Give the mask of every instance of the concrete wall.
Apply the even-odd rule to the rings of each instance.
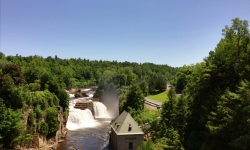
[[[138,146],[140,146],[143,140],[143,134],[139,135],[118,135],[117,138],[117,149],[120,150],[129,150],[129,143],[133,143],[133,148],[130,150],[136,150]]]
[[[143,134],[125,135],[116,135],[116,133],[112,130],[114,129],[111,129],[110,140],[110,146],[111,150],[136,150],[138,146],[140,146],[142,143],[144,134],[143,136]],[[131,149],[129,149],[129,143],[133,143],[133,148]]]
[[[154,110],[159,109],[157,107],[144,103],[144,107],[149,109],[150,110]]]

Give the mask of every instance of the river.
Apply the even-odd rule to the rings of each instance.
[[[109,136],[108,132],[110,131],[110,122],[112,119],[109,114],[106,107],[103,103],[99,102],[93,102],[94,109],[96,116],[93,116],[90,110],[86,109],[85,110],[75,109],[74,107],[77,102],[91,101],[90,98],[74,98],[69,100],[69,113],[68,120],[66,126],[68,130],[66,137],[64,142],[60,143],[58,147],[57,146],[57,150],[67,150],[71,149],[90,150],[108,150],[109,145]]]
[[[108,150],[109,138],[108,131],[109,133],[110,127],[109,128],[110,121],[104,120],[96,120],[96,124],[97,123],[95,127],[87,127],[76,130],[68,130],[68,132],[65,141],[58,146],[57,149],[58,150],[69,150],[72,146],[76,149],[87,150]]]

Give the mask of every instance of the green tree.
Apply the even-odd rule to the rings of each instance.
[[[7,74],[1,77],[0,78],[0,97],[4,99],[4,102],[7,107],[11,107],[12,104],[11,99],[13,89],[15,88],[14,81],[9,74]]]
[[[184,138],[187,122],[186,123],[187,115],[187,104],[185,99],[183,95],[181,95],[178,99],[176,106],[176,109],[175,113],[176,115],[174,121],[175,119],[176,125],[173,127],[179,132],[177,133],[181,136],[180,137],[181,142],[184,142]]]
[[[210,132],[208,140],[206,140],[203,146],[203,149],[212,149],[216,148],[221,149],[250,149],[250,144],[247,142],[250,138],[250,108],[250,82],[246,81],[241,83],[236,93],[227,90],[221,97],[218,103],[216,111],[212,112],[209,117],[209,121],[208,121],[206,126]]]
[[[4,129],[4,124],[3,120],[5,119],[5,113],[6,109],[3,99],[0,98],[0,121],[1,119],[0,126],[0,131],[1,131]],[[3,137],[4,139],[3,135],[4,136],[2,132],[1,132],[0,133],[0,147],[4,146],[3,145]]]
[[[166,87],[167,83],[166,79],[163,79],[165,78],[161,75],[159,76],[158,77],[156,81],[156,84],[155,89],[159,91],[157,92],[162,92],[166,91]]]
[[[61,89],[58,94],[57,96],[60,101],[59,100],[59,104],[62,108],[63,107],[64,112],[67,108],[68,110],[69,104],[69,98],[68,94],[65,90]]]
[[[177,98],[174,87],[173,88],[172,86],[167,95],[168,99],[167,101],[162,104],[161,116],[160,123],[160,128],[159,126],[157,130],[158,130],[157,135],[156,135],[158,140],[156,145],[162,149],[184,149],[181,142],[182,138],[183,137],[180,137],[179,133],[182,133],[183,135],[184,130],[183,126],[185,126],[186,125],[181,123],[183,123],[183,121],[181,117],[185,114],[178,113],[177,107],[178,105],[178,108],[182,108],[181,100],[177,104]]]
[[[46,114],[46,123],[47,123],[49,128],[48,130],[48,134],[52,135],[55,134],[55,133],[58,129],[59,128],[58,121],[58,110],[54,107],[49,107],[48,109],[47,107]]]
[[[14,111],[12,109],[8,108],[7,110],[6,108],[4,115],[3,114],[4,118],[5,119],[1,120],[1,125],[2,125],[0,130],[0,134],[2,137],[1,142],[3,146],[3,148],[15,148],[15,147],[18,143],[19,142],[18,137],[24,135],[21,133],[24,133],[24,127],[22,121],[21,123],[21,119],[22,115],[20,110]]]
[[[95,71],[94,76],[96,80],[96,84],[99,84],[101,78],[101,74],[102,75],[100,70],[96,70],[98,71]]]
[[[147,140],[149,141],[143,141],[141,145],[136,149],[138,150],[155,150],[155,146],[152,140]]]
[[[139,84],[141,85],[139,85],[141,90],[142,90],[144,96],[147,96],[149,91],[149,89],[146,81],[144,80]]]
[[[29,86],[29,90],[34,91],[39,91],[41,86],[40,85],[39,83],[31,83],[27,86]]]
[[[5,66],[11,62],[9,62],[7,61],[5,56],[1,51],[0,54],[0,69],[1,69]],[[0,74],[1,76],[1,72]]]
[[[21,71],[21,68],[19,66],[12,64],[8,64],[2,68],[2,71],[3,75],[9,74],[12,78],[14,80],[14,84],[17,85],[22,84],[26,84],[26,81]]]
[[[139,111],[143,110],[144,106],[144,102],[143,101],[144,97],[142,91],[139,86],[138,84],[136,84],[132,85],[129,89],[129,90],[127,94],[125,103],[121,111],[125,110],[128,111],[129,109],[130,106],[131,108],[137,110],[135,111]]]
[[[227,26],[222,30],[224,37],[220,41],[216,47],[215,50],[210,52],[208,57],[204,59],[204,63],[197,64],[193,67],[190,75],[188,76],[186,85],[184,91],[187,96],[187,99],[189,103],[189,113],[187,121],[186,140],[185,144],[187,149],[212,149],[221,147],[221,149],[228,149],[228,145],[233,137],[227,135],[229,130],[238,130],[231,126],[228,130],[229,125],[224,128],[224,124],[218,120],[211,121],[216,116],[222,120],[227,120],[228,115],[235,112],[235,108],[231,113],[231,110],[221,106],[223,104],[229,105],[226,99],[234,99],[235,97],[230,94],[224,94],[228,91],[235,93],[237,89],[237,86],[241,80],[249,79],[249,36],[248,21],[236,18],[232,20],[232,26]],[[216,110],[218,106],[221,107],[220,111]],[[220,133],[216,132],[216,130],[221,128]],[[222,95],[225,97],[223,102],[221,99]]]
[[[45,135],[46,137],[49,131],[49,127],[47,123],[45,122],[41,122],[40,124],[39,133]]]
[[[126,84],[129,85],[135,82],[137,78],[137,75],[134,73],[133,72],[131,69],[126,69],[126,73],[127,77]]]
[[[155,75],[148,77],[147,81],[148,83],[149,88],[149,92],[150,94],[154,94],[156,89],[156,79]]]
[[[172,128],[168,128],[168,129],[161,131],[163,132],[163,136],[162,137],[157,139],[156,141],[155,148],[157,149],[161,149],[166,150],[164,149],[173,150],[184,150],[184,149],[181,142],[180,143],[178,132]]]
[[[5,54],[1,52],[0,53],[0,59],[4,59],[5,58]]]
[[[30,134],[21,134],[23,135],[19,135],[15,140],[14,139],[15,145],[21,146],[25,146],[25,144],[26,144],[33,140],[33,136]]]
[[[175,91],[173,87],[172,86],[167,95],[168,96],[168,100],[163,103],[162,105],[161,118],[161,122],[166,125],[167,128],[174,127],[175,127],[176,124],[175,120],[176,114],[176,105],[177,101],[175,100],[177,99]]]
[[[36,117],[34,112],[32,111],[31,111],[28,116],[27,123],[27,128],[28,126],[27,130],[32,134],[35,132],[35,128],[36,124],[35,123],[35,119]]]
[[[191,74],[192,68],[189,66],[185,66],[185,65],[179,69],[176,75],[176,82],[175,80],[176,91],[181,93],[184,89],[187,84],[188,76],[189,75]]]

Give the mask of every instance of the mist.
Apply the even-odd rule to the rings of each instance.
[[[118,94],[112,91],[113,92],[108,91],[108,92],[103,93],[101,97],[100,96],[100,100],[107,108],[107,110],[110,116],[110,117],[115,118],[119,116],[119,98]]]

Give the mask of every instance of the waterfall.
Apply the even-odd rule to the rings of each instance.
[[[88,101],[90,100],[87,98],[80,98],[78,99],[73,99],[69,101],[69,112],[68,119],[66,124],[66,128],[69,130],[76,130],[82,128],[90,127],[94,127],[98,125],[98,122],[95,121],[93,117],[92,112],[88,109],[83,110],[79,109],[75,109],[74,107],[77,102],[81,102]]]
[[[99,123],[98,121],[94,120],[94,118],[91,111],[88,109],[83,110],[74,108],[75,104],[78,102],[88,102],[93,101],[88,98],[81,98],[77,99],[74,99],[70,100],[69,105],[69,113],[67,122],[66,127],[69,130],[76,130],[82,128],[90,127],[94,127],[98,125]],[[110,118],[109,114],[108,114],[106,106],[103,103],[99,102],[93,102],[93,106],[96,118]]]
[[[109,115],[106,107],[103,103],[99,102],[93,102],[94,110],[96,119],[97,118],[110,118],[110,116]]]
[[[79,98],[74,98],[73,95],[69,95],[69,96],[73,97],[69,99],[69,113],[67,122],[66,127],[68,130],[67,136],[67,140],[65,140],[64,144],[61,145],[59,149],[68,149],[72,148],[72,146],[83,149],[106,149],[105,147],[108,145],[109,139],[108,133],[110,129],[110,123],[111,119],[108,114],[106,106],[102,103],[98,102],[94,102],[91,100],[92,94],[89,94],[89,97]],[[82,107],[80,107],[84,104],[79,104],[75,105],[77,103],[91,103],[85,105]],[[75,107],[84,109],[87,106],[88,109],[83,110],[74,108]],[[96,118],[99,118],[95,120],[92,114],[93,111],[94,113]]]
[[[71,108],[69,112],[68,120],[66,126],[67,129],[71,130],[75,130],[80,128],[89,127],[93,127],[97,125],[97,121],[96,123],[91,112],[89,109],[82,110],[73,108]]]

